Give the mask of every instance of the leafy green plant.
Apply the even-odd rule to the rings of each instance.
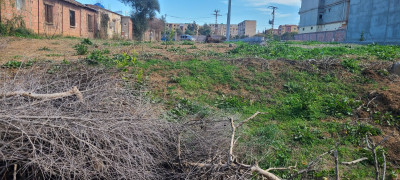
[[[196,44],[192,41],[183,41],[182,45],[193,45]]]
[[[86,38],[82,40],[81,43],[81,44],[88,45],[93,45],[93,42],[88,38]]]
[[[51,51],[48,47],[44,46],[44,47],[37,49],[40,51]]]
[[[197,46],[193,45],[190,47],[188,48],[190,49],[198,49]]]
[[[1,66],[4,68],[17,68],[22,67],[22,62],[18,61],[9,61]]]
[[[64,55],[60,54],[56,54],[52,53],[54,54],[48,54],[45,56],[50,57],[59,57]]]
[[[352,59],[343,59],[342,63],[341,61],[342,66],[343,66],[350,71],[354,73],[357,72],[359,72],[361,70],[361,66],[359,64],[360,62],[356,60]]]
[[[124,41],[119,44],[122,46],[129,46],[133,45],[133,43],[128,41]]]
[[[32,66],[34,64],[35,60],[31,61],[33,60],[30,60],[24,63],[19,61],[16,61],[12,60],[14,61],[9,61],[2,65],[1,67],[4,68],[14,69],[17,68],[24,68]]]
[[[78,44],[74,46],[75,51],[76,49],[77,55],[86,55],[88,52],[88,47],[86,45],[82,44]]]

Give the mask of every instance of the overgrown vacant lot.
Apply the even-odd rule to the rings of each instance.
[[[264,112],[248,121],[236,132],[234,149],[236,161],[245,164],[257,164],[263,169],[297,166],[286,170],[271,170],[270,172],[282,178],[305,179],[333,179],[335,175],[335,159],[331,150],[338,150],[338,163],[351,161],[365,157],[369,159],[352,165],[339,165],[339,174],[342,179],[375,179],[374,155],[367,147],[366,136],[373,142],[377,143],[388,137],[376,150],[378,166],[380,173],[387,162],[386,178],[391,179],[398,179],[400,164],[400,78],[388,71],[394,61],[400,61],[400,47],[396,46],[333,44],[289,42],[270,42],[263,46],[239,43],[231,48],[226,44],[194,44],[186,42],[176,42],[168,47],[159,43],[138,43],[106,40],[58,39],[48,40],[9,38],[1,38],[0,42],[7,42],[0,47],[2,71],[9,78],[0,78],[0,83],[7,83],[21,72],[37,69],[51,77],[65,73],[65,67],[70,71],[75,67],[100,68],[113,79],[117,79],[117,87],[141,92],[140,97],[150,103],[158,119],[173,127],[171,132],[180,131],[174,140],[168,139],[169,152],[163,157],[164,162],[157,159],[161,166],[148,166],[159,168],[165,177],[172,178],[186,177],[203,179],[230,178],[261,178],[257,174],[243,170],[211,168],[199,168],[193,163],[206,163],[210,164],[227,163],[231,136],[229,117],[233,118],[237,124],[257,112]],[[175,150],[182,146],[180,157]],[[85,90],[83,86],[77,83],[78,89]],[[145,178],[158,178],[161,174],[152,176]],[[127,93],[131,96],[139,96],[135,93]],[[384,152],[386,160],[381,156]]]

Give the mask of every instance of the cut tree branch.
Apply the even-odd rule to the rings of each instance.
[[[239,163],[235,160],[234,155],[234,148],[235,142],[238,140],[235,140],[235,135],[237,128],[239,128],[252,119],[253,119],[259,114],[263,114],[259,112],[256,112],[256,113],[247,119],[242,122],[237,126],[235,126],[233,118],[229,118],[229,119],[231,126],[231,138],[229,151],[228,156],[228,160],[226,164],[221,163],[217,164],[197,163],[187,162],[181,163],[186,166],[191,166],[199,168],[225,169],[228,168],[244,169],[248,171],[254,172],[262,176],[268,180],[279,180],[282,179],[272,173],[268,171],[275,170],[288,170],[293,169],[293,167],[285,168],[272,168],[265,170],[261,168],[256,164],[257,165],[248,165]],[[180,144],[178,141],[178,146],[180,146]]]
[[[38,94],[30,92],[22,91],[18,91],[6,93],[0,93],[0,97],[5,97],[20,96],[37,99],[57,99],[75,95],[78,99],[79,101],[83,102],[83,96],[82,94],[76,86],[75,85],[72,89],[66,92],[57,93],[49,94]]]
[[[368,160],[368,158],[366,157],[364,157],[353,161],[347,162],[341,162],[342,165],[351,165],[356,164],[363,161]]]

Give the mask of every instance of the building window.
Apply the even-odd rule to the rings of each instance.
[[[70,10],[70,25],[71,27],[75,27],[76,26],[75,17],[75,11]]]
[[[88,30],[89,32],[93,32],[94,29],[93,24],[93,16],[92,15],[88,15],[87,19],[88,25]]]
[[[313,30],[313,27],[311,27],[311,30]]]
[[[305,31],[305,28],[303,28],[303,31]]]
[[[16,4],[17,10],[21,10],[24,9],[25,5],[25,0],[16,0]]]
[[[319,18],[322,19],[323,17],[322,13],[321,15],[320,13]]]
[[[53,22],[53,6],[51,5],[45,4],[45,22],[49,24],[52,24]]]

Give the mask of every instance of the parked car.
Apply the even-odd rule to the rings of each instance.
[[[195,38],[191,37],[193,36],[187,35],[181,35],[180,38],[181,41],[195,41]]]

